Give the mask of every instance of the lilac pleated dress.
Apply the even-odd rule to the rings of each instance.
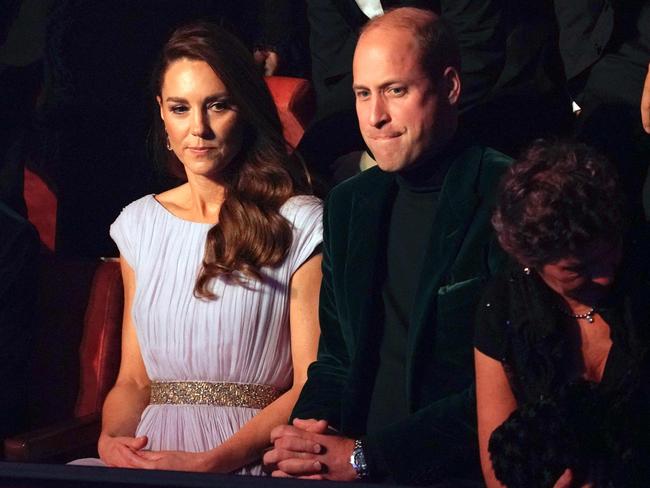
[[[289,322],[289,286],[292,275],[312,254],[322,240],[322,206],[320,200],[310,196],[293,196],[281,207],[281,213],[293,226],[293,242],[285,261],[276,268],[264,267],[265,281],[248,279],[243,286],[219,278],[213,280],[213,290],[218,298],[214,300],[197,299],[193,291],[204,253],[207,232],[212,225],[184,220],[170,213],[151,194],[127,205],[111,227],[111,236],[118,245],[121,255],[135,271],[136,285],[132,314],[145,367],[152,382],[164,384],[171,382],[199,382],[256,385],[282,392],[292,385],[292,371]],[[149,404],[142,414],[136,434],[149,436],[148,450],[206,451],[228,439],[258,412],[260,408],[206,404],[159,404]],[[240,474],[262,474],[260,464],[241,469]],[[97,464],[86,459],[74,464]]]

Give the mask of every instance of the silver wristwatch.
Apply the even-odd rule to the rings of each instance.
[[[369,476],[368,467],[365,458],[362,444],[361,440],[357,439],[354,443],[354,447],[352,453],[350,457],[350,464],[355,471],[357,479],[367,479]]]

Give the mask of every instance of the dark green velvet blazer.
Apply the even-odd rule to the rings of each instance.
[[[473,380],[473,326],[474,310],[487,279],[505,263],[505,258],[494,238],[490,220],[498,179],[511,162],[509,157],[490,149],[474,146],[457,152],[443,183],[439,205],[410,320],[406,369],[407,399],[411,415],[367,436],[365,428],[377,363],[381,325],[381,294],[389,213],[397,188],[394,175],[375,167],[333,188],[326,205],[324,217],[323,278],[320,301],[321,336],[317,361],[310,366],[307,381],[293,412],[293,417],[325,419],[345,436],[364,438],[366,455],[371,474],[387,477],[398,483],[426,483],[449,477],[468,475],[468,469],[480,477],[477,442]]]

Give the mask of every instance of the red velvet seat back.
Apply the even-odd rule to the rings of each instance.
[[[29,364],[28,403],[29,428],[39,428],[72,417],[79,392],[79,372],[81,367],[79,355],[79,346],[82,340],[84,316],[98,261],[94,260],[61,258],[47,254],[42,254],[39,259],[38,300],[36,304],[36,314],[35,335],[33,343],[33,354]]]
[[[80,382],[74,416],[80,417],[93,413],[100,412],[106,395],[115,383],[120,363],[121,351],[121,328],[123,312],[123,289],[119,261],[115,259],[102,262],[95,272],[84,320],[84,329],[79,352],[80,366]]]
[[[30,428],[38,428],[71,418],[100,412],[106,395],[115,382],[120,362],[122,313],[123,309],[123,289],[119,261],[80,260],[65,259],[43,254],[39,287],[39,301],[37,305],[37,329],[34,345],[34,355],[30,364],[28,392]]]
[[[287,142],[294,148],[297,146],[313,116],[315,109],[315,99],[310,83],[307,79],[275,76],[265,78],[268,87],[276,105],[283,127],[284,136]]]
[[[50,187],[47,185],[41,176],[31,170],[26,168],[24,171],[24,196],[27,209],[28,220],[34,225],[39,234],[41,242],[45,248],[52,252],[55,252],[56,221],[58,201],[57,197]]]

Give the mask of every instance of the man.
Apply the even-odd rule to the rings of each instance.
[[[274,446],[263,459],[275,476],[304,476],[337,480],[365,478],[403,483],[429,483],[444,479],[480,475],[475,427],[472,356],[473,310],[487,277],[501,264],[502,255],[494,241],[490,224],[492,194],[510,159],[492,150],[468,145],[457,132],[457,106],[461,88],[458,49],[447,27],[430,11],[401,7],[371,21],[361,33],[353,61],[354,90],[360,131],[379,165],[332,189],[324,217],[323,281],[320,306],[321,337],[318,360],[310,366],[308,379],[295,408],[293,425],[280,426],[271,433]]]
[[[509,154],[518,153],[522,146],[539,137],[568,134],[573,120],[556,41],[557,35],[553,5],[548,2],[527,2],[525,9],[518,0],[307,0],[307,9],[310,31],[312,78],[316,93],[317,110],[314,120],[301,141],[299,149],[314,172],[335,183],[359,172],[359,161],[338,157],[366,148],[356,125],[352,91],[352,58],[360,30],[368,20],[394,7],[417,7],[429,9],[443,16],[456,35],[462,59],[461,74],[463,85],[459,106],[463,128],[467,131],[471,130],[476,141]],[[325,137],[328,145],[321,144]]]

